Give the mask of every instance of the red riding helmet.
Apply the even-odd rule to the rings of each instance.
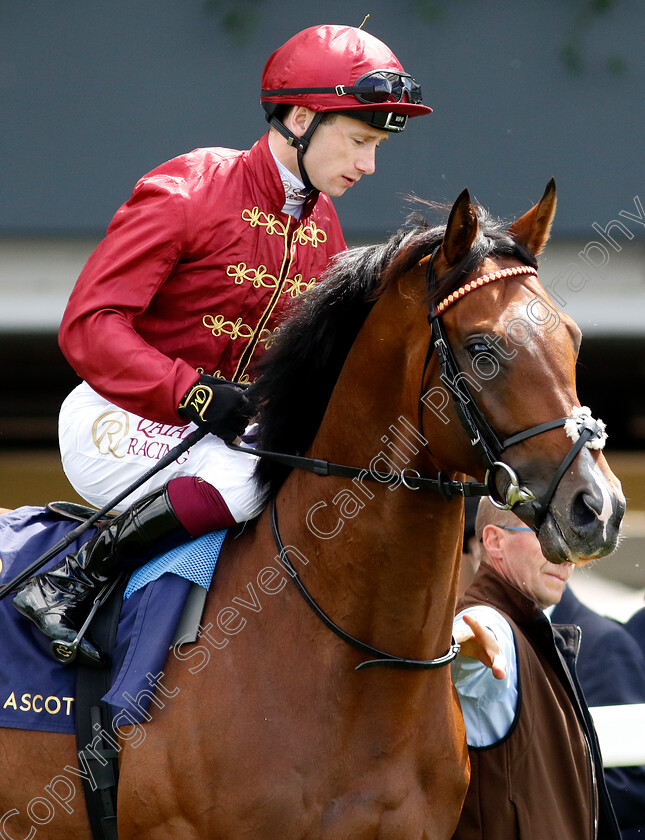
[[[298,149],[300,167],[306,185],[310,187],[301,161],[312,135],[325,113],[335,112],[364,121],[380,130],[398,132],[404,130],[408,118],[429,113],[433,110],[422,104],[421,89],[414,79],[406,73],[394,54],[381,40],[358,28],[338,25],[321,25],[302,30],[274,52],[266,63],[262,77],[261,101],[269,122]],[[317,113],[304,136],[298,139],[285,127],[280,118],[285,106],[303,105]]]

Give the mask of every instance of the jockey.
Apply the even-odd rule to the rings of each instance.
[[[271,55],[264,69],[260,97],[270,129],[249,151],[205,147],[171,160],[144,176],[111,222],[105,238],[90,257],[71,294],[58,337],[62,351],[83,382],[65,399],[59,416],[60,444],[64,471],[79,495],[101,508],[198,425],[211,432],[178,461],[149,480],[122,505],[108,525],[54,569],[30,579],[14,598],[14,606],[51,639],[74,640],[98,588],[122,570],[145,563],[151,549],[250,519],[261,511],[264,501],[252,477],[257,458],[226,447],[243,434],[255,411],[243,387],[251,381],[253,364],[292,300],[317,281],[331,257],[346,247],[330,197],[338,197],[375,168],[375,151],[381,142],[404,129],[408,118],[428,113],[418,85],[384,43],[363,30],[348,26],[320,25],[299,32]],[[103,665],[106,657],[86,638],[77,649],[85,664]]]

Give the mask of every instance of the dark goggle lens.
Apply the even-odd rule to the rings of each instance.
[[[421,89],[415,80],[408,76],[392,73],[377,72],[368,74],[358,79],[353,89],[365,87],[365,91],[355,92],[355,96],[358,101],[366,104],[392,102],[401,102],[406,94],[410,103],[416,104],[422,102]]]
[[[422,102],[421,86],[411,77],[404,77],[402,81],[408,97],[408,101],[413,104],[418,104]]]
[[[358,81],[355,87],[360,88],[365,88],[365,92],[356,93],[355,96],[360,102],[367,103],[382,103],[390,100],[393,92],[392,86],[389,80],[381,76],[373,76]]]

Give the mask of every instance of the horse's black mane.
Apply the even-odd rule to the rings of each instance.
[[[441,243],[446,225],[432,227],[424,217],[416,212],[386,243],[349,249],[336,257],[319,283],[299,299],[291,316],[286,319],[258,367],[260,375],[250,390],[260,409],[258,448],[292,454],[304,454],[313,440],[346,357],[373,304],[387,285],[412,268]],[[486,256],[510,256],[536,268],[535,256],[514,241],[507,233],[507,225],[500,220],[494,219],[482,208],[477,208],[480,232],[467,258],[442,278],[435,289],[430,289],[430,302],[435,304],[460,285],[463,277],[474,271]],[[272,495],[277,492],[289,469],[263,457],[258,464],[257,479]],[[420,201],[436,210],[439,206]]]

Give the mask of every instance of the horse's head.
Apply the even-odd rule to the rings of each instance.
[[[409,414],[418,403],[419,439],[430,442],[414,463],[381,430],[376,441],[385,442],[403,468],[399,481],[431,466],[447,473],[464,473],[487,483],[495,498],[537,531],[545,556],[558,563],[569,559],[579,564],[610,553],[616,546],[625,503],[620,488],[601,451],[605,438],[602,425],[581,408],[576,394],[575,368],[581,333],[571,319],[555,307],[537,278],[537,257],[547,241],[555,210],[555,184],[551,181],[539,203],[508,228],[474,206],[466,190],[457,199],[446,226],[432,228],[426,223],[398,232],[385,244],[352,249],[338,256],[322,281],[305,294],[263,361],[262,375],[253,387],[262,412],[259,449],[300,455],[315,450],[316,457],[372,461],[374,441],[369,433],[377,405],[382,424]],[[291,467],[264,456],[255,473],[271,495],[277,493]]]
[[[555,562],[572,561],[580,565],[610,553],[616,546],[625,505],[619,481],[610,469],[601,451],[606,437],[603,422],[594,420],[586,408],[581,408],[576,394],[575,367],[582,334],[572,319],[556,308],[538,279],[535,259],[548,239],[556,204],[555,183],[551,181],[539,203],[493,240],[465,190],[452,208],[442,242],[425,261],[430,295],[434,380],[426,380],[423,397],[425,423],[432,426],[432,451],[452,453],[439,465],[443,468],[463,471],[488,483],[499,506],[508,507],[537,532],[545,557]],[[464,445],[455,459],[455,428]]]

